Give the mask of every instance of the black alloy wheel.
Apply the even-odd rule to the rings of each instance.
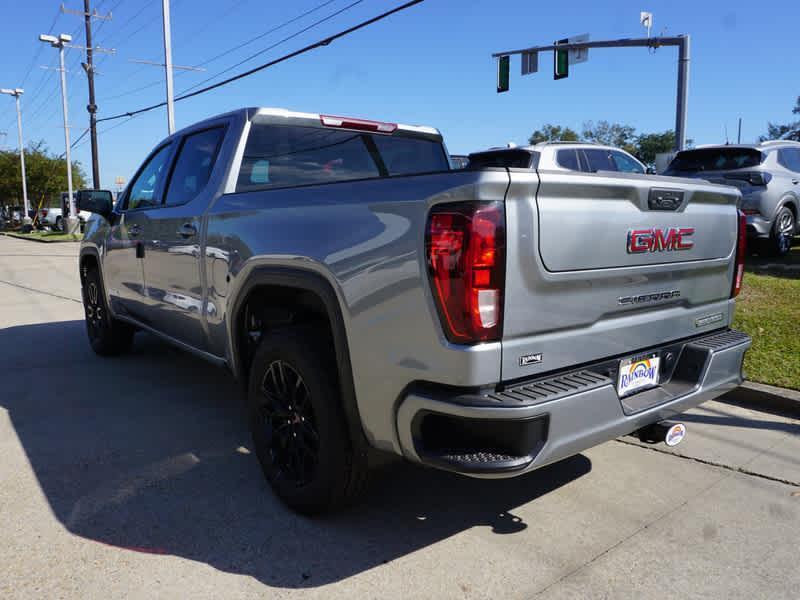
[[[299,487],[307,484],[312,480],[319,463],[319,434],[317,429],[309,390],[300,374],[288,363],[282,360],[274,360],[269,365],[262,379],[261,387],[262,403],[260,409],[262,435],[258,441],[262,443],[270,462],[269,469],[270,480],[285,480]]]

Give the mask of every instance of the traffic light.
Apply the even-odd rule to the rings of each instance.
[[[505,92],[509,90],[510,70],[510,56],[500,56],[497,63],[497,93]]]
[[[553,78],[556,80],[567,78],[569,74],[569,50],[566,49],[562,50],[554,50],[554,73]],[[554,42],[554,45],[566,44],[569,43],[569,39],[565,38]]]

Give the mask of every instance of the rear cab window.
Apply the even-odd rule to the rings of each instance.
[[[538,167],[538,152],[524,149],[505,149],[501,150],[493,150],[469,154],[468,169],[477,169],[497,167],[518,168],[526,169]]]
[[[380,134],[354,130],[310,126],[261,123],[254,121],[246,143],[236,188],[238,192],[339,182],[364,179],[407,175],[450,170],[449,161],[441,142],[425,138]]]
[[[704,148],[679,152],[670,164],[665,174],[698,172],[706,171],[733,170],[758,166],[764,160],[764,154],[759,150],[752,148],[727,147],[719,148]]]

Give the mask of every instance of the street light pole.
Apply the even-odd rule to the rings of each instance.
[[[73,188],[71,164],[71,149],[70,134],[68,120],[68,111],[64,55],[64,51],[65,43],[71,42],[72,38],[69,34],[60,34],[57,38],[51,35],[43,34],[38,37],[42,42],[47,42],[59,50],[60,72],[62,99],[62,106],[65,136],[65,153],[67,169],[67,179],[69,210],[69,215],[67,219],[67,233],[75,233],[78,228],[78,223],[77,212],[73,192]]]
[[[21,87],[14,89],[0,89],[0,93],[11,95],[15,97],[18,131],[18,139],[22,181],[22,187],[24,208],[23,227],[26,228],[33,224],[30,216],[30,207],[27,192],[26,174],[24,152],[22,125],[20,102],[20,98],[24,91]]]

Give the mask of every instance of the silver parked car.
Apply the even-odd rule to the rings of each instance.
[[[793,236],[800,231],[800,142],[786,141],[769,141],[754,145],[734,145],[706,146],[679,152],[663,174],[676,176],[702,178],[714,183],[721,183],[739,188],[743,196],[742,209],[747,216],[747,234],[758,242],[755,248],[780,256],[789,252]]]
[[[588,142],[552,142],[543,142],[526,148],[540,152],[544,152],[552,155],[555,168],[593,173],[591,172],[607,171],[645,174],[649,171],[642,163],[630,154],[619,148]]]

